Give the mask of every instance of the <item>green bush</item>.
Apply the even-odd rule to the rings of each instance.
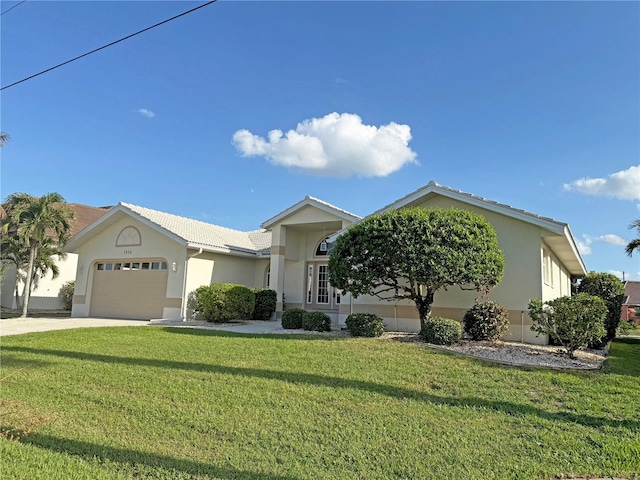
[[[553,340],[557,341],[565,350],[569,357],[574,358],[574,351],[585,347],[591,342],[600,339],[606,334],[604,323],[607,313],[607,306],[601,298],[584,293],[578,293],[577,295],[558,298],[543,304],[540,300],[530,300],[529,305],[529,315],[534,322],[530,329],[540,334],[547,334]]]
[[[198,287],[191,297],[189,302],[195,313],[202,316],[206,320],[210,322],[224,322],[232,320],[247,320],[251,318],[255,303],[255,296],[251,289],[242,285],[223,283],[215,283],[210,285]]]
[[[63,304],[64,310],[70,311],[72,308],[74,291],[75,287],[75,281],[69,281],[62,285],[59,292],[59,296]]]
[[[323,332],[331,330],[331,322],[330,317],[326,314],[322,312],[315,311],[313,312],[305,312],[302,318],[302,329],[309,331],[314,331]]]
[[[282,328],[289,329],[298,329],[302,328],[302,320],[305,313],[304,309],[294,308],[289,310],[284,311],[281,318],[281,322]]]
[[[495,341],[501,338],[505,334],[508,329],[509,324],[508,311],[504,306],[492,301],[477,303],[470,309],[466,313],[463,320],[463,328],[465,333],[469,335],[472,340],[480,341],[483,340]]]
[[[277,293],[275,290],[267,289],[254,289],[255,299],[255,304],[252,316],[252,319],[257,320],[269,320],[276,310],[277,297]]]
[[[624,284],[619,278],[612,274],[606,273],[598,273],[592,271],[587,274],[587,276],[582,279],[578,288],[578,293],[585,293],[599,297],[604,301],[607,308],[607,315],[604,323],[606,334],[601,337],[590,342],[593,346],[602,347],[606,342],[615,338],[616,332],[621,319],[621,308],[624,301],[625,293]]]
[[[430,317],[425,323],[420,333],[426,342],[439,345],[452,345],[460,341],[462,334],[462,328],[460,323],[452,319],[437,317]]]
[[[350,314],[347,318],[345,323],[348,330],[352,336],[373,337],[381,336],[385,329],[385,327],[382,319],[376,315],[365,313],[357,313],[355,314]]]

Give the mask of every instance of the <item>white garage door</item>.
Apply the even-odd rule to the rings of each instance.
[[[162,318],[166,295],[168,273],[167,262],[161,259],[128,259],[100,262],[94,265],[93,282],[91,300],[90,315],[98,317],[133,318],[145,319]]]

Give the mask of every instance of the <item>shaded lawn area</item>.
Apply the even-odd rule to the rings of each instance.
[[[500,366],[428,349],[421,345],[384,340],[292,335],[244,335],[224,332],[158,327],[137,328],[119,327],[48,332],[2,338],[1,374],[2,426],[21,438],[17,441],[2,440],[2,478],[100,479],[127,478],[205,479],[384,479],[389,478],[480,479],[551,478],[569,475],[640,477],[640,339],[627,338],[614,342],[605,372],[561,372]]]

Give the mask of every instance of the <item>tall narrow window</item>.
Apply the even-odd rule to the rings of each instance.
[[[329,304],[329,295],[328,272],[328,265],[319,265],[318,268],[317,294],[317,304]]]
[[[313,296],[313,266],[309,265],[308,269],[307,290],[307,303],[312,303],[313,299],[312,294]]]

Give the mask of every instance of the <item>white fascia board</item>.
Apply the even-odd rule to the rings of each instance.
[[[451,198],[455,200],[497,213],[528,223],[533,224],[557,234],[564,234],[564,228],[566,224],[519,209],[503,204],[470,194],[443,187],[437,184],[431,182],[427,186],[389,205],[373,213],[378,214],[398,209],[418,201],[423,197],[431,193]]]
[[[579,263],[581,267],[584,276],[586,276],[588,272],[587,268],[580,253],[570,228],[569,225],[565,225],[565,236],[570,244],[571,248]]]
[[[220,247],[208,245],[204,245],[195,243],[188,243],[186,248],[197,249],[202,248],[203,251],[214,253],[218,253],[236,256],[251,258],[255,258],[258,256],[257,253],[249,252],[238,250],[231,249],[226,247]]]

